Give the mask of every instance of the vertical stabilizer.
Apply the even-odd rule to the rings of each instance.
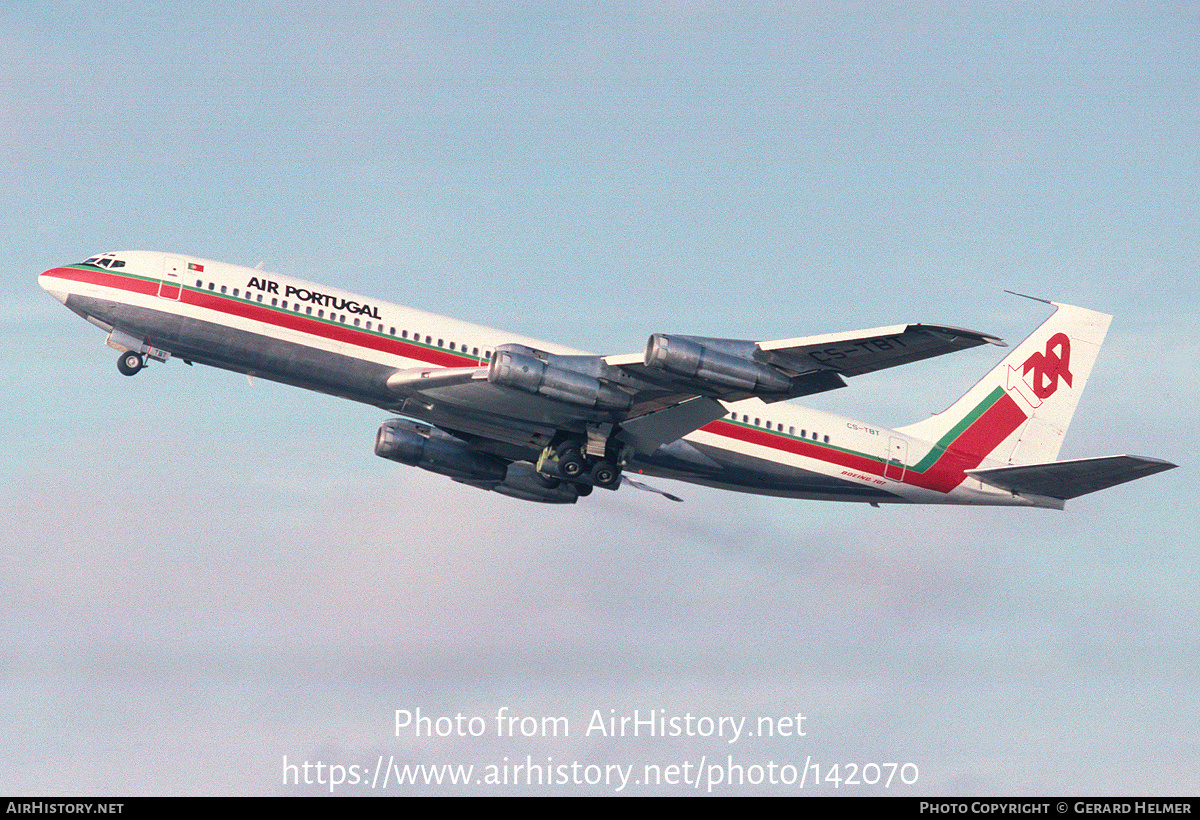
[[[1054,303],[1057,311],[1020,344],[1005,359],[948,409],[920,422],[899,429],[905,434],[936,444],[934,450],[956,452],[974,459],[984,458],[1010,465],[1033,464],[1055,461],[1112,317],[1108,315],[1073,306]]]

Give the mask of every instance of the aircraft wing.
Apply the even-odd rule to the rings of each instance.
[[[878,328],[870,330],[798,338],[758,343],[758,347],[767,354],[769,360],[791,368],[819,368],[834,371],[845,376],[854,376],[988,343],[1006,347],[1003,341],[993,335],[947,326],[913,324]]]
[[[399,402],[392,408],[403,414],[403,402],[419,403],[424,418],[450,424],[458,418],[457,428],[489,438],[503,438],[495,432],[505,430],[511,443],[533,443],[559,430],[616,429],[639,452],[648,453],[726,414],[723,402],[755,397],[772,402],[843,387],[843,377],[857,375],[987,343],[1004,345],[996,336],[938,325],[913,324],[763,342],[660,334],[651,335],[644,353],[607,356],[555,354],[516,344],[497,346],[488,367],[422,368],[395,371],[386,383]]]
[[[792,398],[846,386],[841,377],[858,375],[984,344],[1005,345],[999,338],[987,334],[946,326],[915,324],[761,342],[656,334],[650,337],[645,353],[604,357],[604,362],[661,388],[674,388],[677,395],[702,395],[732,401],[756,396],[768,402]]]

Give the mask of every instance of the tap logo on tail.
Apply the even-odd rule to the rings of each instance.
[[[1069,369],[1070,351],[1070,338],[1064,333],[1060,332],[1050,337],[1043,352],[1035,352],[1026,359],[1019,371],[1010,365],[1008,369],[1007,389],[1018,393],[1030,407],[1036,408],[1057,390],[1060,376],[1069,388],[1072,384],[1072,375]]]

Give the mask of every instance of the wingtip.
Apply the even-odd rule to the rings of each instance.
[[[1143,464],[1152,472],[1160,472],[1180,467],[1177,464],[1161,459],[1139,456],[1129,456],[1130,458],[1135,459]]]

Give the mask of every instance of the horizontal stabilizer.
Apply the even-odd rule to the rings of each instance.
[[[967,474],[993,486],[1016,493],[1027,493],[1061,499],[1070,499],[1173,468],[1177,465],[1161,460],[1136,456],[1122,455],[1072,460],[989,469],[967,470]]]

